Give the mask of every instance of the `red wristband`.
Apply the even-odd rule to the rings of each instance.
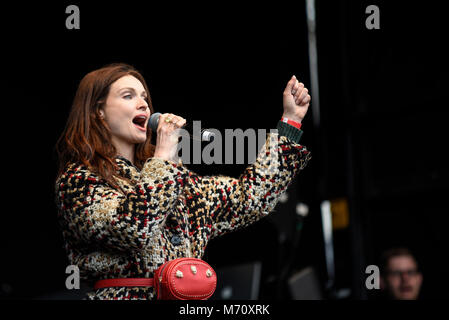
[[[294,121],[284,117],[282,117],[281,120],[283,122],[293,126],[297,128],[298,129],[302,128],[301,127],[301,123]]]

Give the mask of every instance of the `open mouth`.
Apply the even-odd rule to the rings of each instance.
[[[145,131],[146,131],[146,127],[145,129],[147,117],[143,115],[139,115],[135,117],[134,117],[132,121],[140,130]]]

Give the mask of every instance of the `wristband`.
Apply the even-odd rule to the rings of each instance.
[[[277,125],[277,129],[280,136],[284,136],[296,143],[299,144],[299,142],[303,133],[303,131],[299,129],[282,121],[279,121]]]
[[[284,117],[283,118],[282,116],[281,121],[297,128],[298,129],[300,129],[302,124],[298,122],[294,121]]]

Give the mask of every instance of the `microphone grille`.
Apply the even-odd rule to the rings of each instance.
[[[158,124],[161,113],[157,112],[157,113],[152,114],[149,119],[148,124],[151,130],[155,132],[157,131]]]

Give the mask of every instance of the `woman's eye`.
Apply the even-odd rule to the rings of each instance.
[[[132,95],[128,94],[124,96],[124,99],[129,99],[127,100],[132,99]]]

